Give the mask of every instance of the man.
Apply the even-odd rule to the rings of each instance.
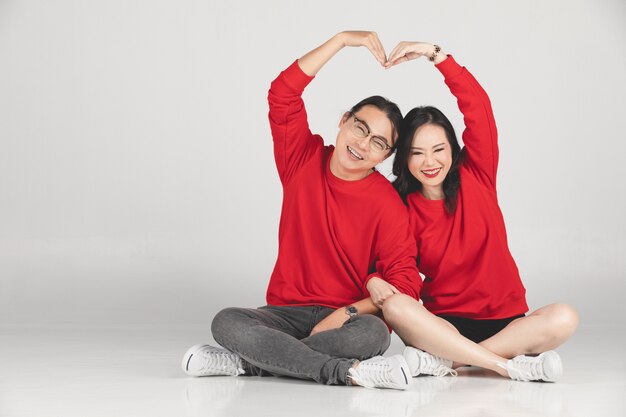
[[[326,62],[345,46],[366,46],[383,66],[387,60],[377,35],[371,32],[342,32],[296,61],[273,81],[269,93],[269,117],[274,143],[275,159],[284,194],[279,233],[279,254],[267,291],[267,306],[256,309],[228,308],[218,313],[212,323],[213,336],[225,349],[204,345],[192,346],[184,356],[182,365],[185,372],[195,376],[222,375],[278,375],[314,380],[320,383],[406,389],[412,380],[406,362],[401,355],[384,358],[380,355],[389,347],[390,333],[383,321],[375,315],[380,310],[372,302],[366,286],[372,275],[380,276],[399,292],[417,297],[421,283],[415,263],[416,245],[409,232],[406,209],[391,184],[373,168],[392,153],[402,116],[396,105],[379,96],[370,97],[357,104],[341,118],[335,146],[324,147],[322,137],[310,133],[305,108],[301,96],[304,89]]]

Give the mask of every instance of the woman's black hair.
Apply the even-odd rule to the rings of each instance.
[[[402,113],[397,105],[384,97],[376,95],[364,99],[352,107],[349,112],[354,113],[358,112],[363,107],[368,105],[373,106],[385,113],[392,125],[392,132],[393,136],[399,136],[399,132],[403,121]],[[389,154],[393,153],[398,142],[398,140],[394,141],[394,137],[389,139],[392,140],[391,147]]]
[[[459,168],[465,154],[465,149],[461,149],[451,122],[440,110],[431,106],[413,108],[404,118],[401,125],[397,145],[396,154],[393,165],[393,174],[397,177],[393,185],[405,203],[409,194],[422,189],[422,185],[409,171],[408,163],[411,156],[412,141],[416,131],[422,126],[429,124],[440,126],[444,131],[452,152],[452,163],[449,171],[442,185],[445,198],[445,208],[448,213],[454,213],[456,208],[460,183]]]

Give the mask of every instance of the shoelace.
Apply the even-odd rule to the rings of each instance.
[[[245,372],[241,367],[240,362],[236,356],[229,352],[224,352],[216,350],[213,350],[202,353],[205,361],[202,371],[209,373],[217,373],[221,375],[225,374],[235,376],[242,374]]]
[[[457,371],[444,365],[439,365],[433,370],[432,375],[439,377],[443,377],[449,374],[450,375],[454,377],[458,375]]]
[[[367,388],[374,388],[378,386],[390,386],[394,385],[390,377],[390,366],[385,359],[381,357],[380,359],[374,358],[369,360],[367,363],[361,362],[358,368],[350,368],[348,374],[358,384]]]
[[[441,363],[441,362],[445,361],[442,358],[434,356],[434,355],[424,352],[425,354],[420,355],[420,373],[428,374],[433,376],[442,377],[447,375],[456,376],[458,375],[457,371],[450,368]]]
[[[519,356],[505,363],[498,363],[497,365],[507,370],[511,379],[522,381],[532,381],[544,379],[541,362],[534,357]]]

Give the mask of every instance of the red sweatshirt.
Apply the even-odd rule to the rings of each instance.
[[[303,72],[296,61],[273,81],[268,95],[270,124],[274,142],[274,154],[279,176],[283,187],[283,203],[279,231],[279,247],[278,256],[267,291],[267,303],[273,305],[319,305],[337,308],[369,297],[365,285],[371,273],[375,272],[404,293],[417,298],[421,283],[415,262],[416,246],[409,227],[407,209],[387,179],[377,172],[357,181],[346,181],[336,177],[330,172],[329,163],[334,147],[324,145],[321,136],[310,133],[304,104],[301,96],[304,89],[313,78]]]
[[[425,307],[434,314],[456,316],[475,319],[492,319],[505,318],[524,313],[528,310],[519,273],[508,247],[504,220],[498,204],[496,190],[496,175],[498,159],[497,131],[489,99],[486,93],[467,69],[458,65],[451,55],[437,66],[451,91],[458,101],[458,106],[464,117],[465,129],[462,136],[466,151],[466,158],[460,169],[461,182],[456,212],[450,216],[444,210],[444,200],[428,200],[418,191],[407,197],[411,224],[418,247],[420,271],[425,275],[421,296]]]

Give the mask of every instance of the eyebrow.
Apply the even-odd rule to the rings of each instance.
[[[371,134],[371,129],[368,124],[364,120],[360,119],[353,113],[352,112],[352,116],[359,122],[366,126],[367,130],[368,128],[368,133]],[[389,147],[389,142],[384,136],[376,135],[372,135],[372,137],[380,138],[380,139],[384,140],[387,144]]]
[[[435,145],[431,148],[435,148],[442,145],[445,145],[445,143],[440,143]],[[422,150],[423,150],[423,148],[417,147],[411,147],[411,149]]]

